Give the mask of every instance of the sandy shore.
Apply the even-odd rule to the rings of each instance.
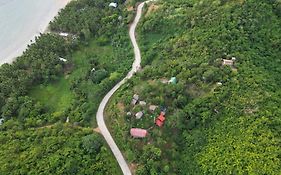
[[[49,22],[57,15],[59,11],[67,5],[71,0],[1,0],[0,7],[0,65],[6,63],[10,63],[23,53],[26,49],[28,44],[34,42],[35,37],[39,35],[40,33],[44,33],[48,27]],[[26,8],[23,7],[26,6]]]

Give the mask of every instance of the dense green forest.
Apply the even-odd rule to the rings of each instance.
[[[5,64],[0,67],[0,138],[1,148],[0,157],[1,163],[0,174],[120,174],[120,168],[100,135],[94,134],[91,128],[96,126],[95,115],[99,102],[105,93],[119,80],[127,73],[133,60],[133,53],[127,33],[128,25],[133,17],[133,12],[128,12],[124,7],[122,0],[118,1],[119,7],[113,8],[108,6],[111,1],[97,0],[80,0],[69,3],[50,24],[50,31],[36,38],[36,42],[30,45],[23,55],[11,64]],[[67,37],[60,36],[59,32],[69,33]]]
[[[106,109],[107,123],[116,141],[136,174],[274,174],[281,174],[281,126],[281,93],[280,88],[281,74],[281,3],[277,0],[159,0],[145,5],[142,19],[139,25],[137,34],[142,53],[142,70],[118,90]],[[5,120],[0,127],[0,174],[121,174],[120,169],[101,136],[90,128],[96,126],[95,115],[99,103],[104,94],[128,72],[133,60],[133,52],[128,36],[128,26],[134,15],[134,11],[126,10],[137,2],[118,0],[118,8],[109,7],[110,0],[77,0],[70,3],[50,25],[50,32],[43,34],[12,64],[5,64],[0,67],[0,118]],[[147,129],[149,134],[145,139],[133,139],[129,132],[132,127]],[[162,108],[166,108],[166,120],[163,127],[155,126],[154,121]],[[133,94],[137,94],[146,104],[131,105]],[[236,58],[233,66],[222,66],[222,59],[229,59]],[[137,120],[133,114],[143,110],[144,116]],[[153,112],[148,109],[150,105],[158,105],[157,109]],[[176,77],[176,84],[166,82],[172,77]],[[66,37],[59,36],[59,32],[66,32],[70,35]],[[63,57],[67,62],[59,60]]]
[[[118,174],[120,173],[118,169],[116,171],[117,163],[111,154],[109,149],[103,146],[105,144],[100,135],[95,134],[94,135],[90,129],[84,129],[67,125],[58,124],[56,125],[24,130],[15,130],[1,131],[0,140],[1,144],[0,147],[1,151],[0,155],[1,157],[0,161],[1,165],[0,170],[1,174],[79,174],[98,174],[102,175],[107,174]]]
[[[280,1],[254,0],[201,0],[167,0],[152,3],[146,6],[143,15],[145,16],[139,25],[138,34],[142,52],[142,71],[119,90],[107,109],[108,124],[118,144],[125,154],[129,162],[135,165],[137,174],[269,174],[281,174],[281,112],[280,108],[281,100],[280,82],[281,64],[281,30]],[[149,133],[147,137],[142,139],[135,139],[130,136],[130,131],[132,127],[147,129]],[[154,124],[155,117],[159,115],[161,108],[167,108],[166,115],[166,120],[163,127],[159,127]],[[138,94],[140,99],[146,103],[132,105],[131,102],[134,94]],[[231,59],[236,58],[233,66],[222,66],[222,59]],[[136,119],[135,114],[140,111],[144,111],[144,116],[140,119]],[[158,109],[152,113],[149,109],[149,105],[157,105]],[[172,77],[176,77],[177,83],[165,84]]]

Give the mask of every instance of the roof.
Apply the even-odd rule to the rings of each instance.
[[[132,100],[131,104],[134,105],[136,105],[137,101],[136,99],[132,99]]]
[[[148,133],[147,130],[138,128],[131,128],[130,132],[131,136],[132,136],[136,138],[142,138],[146,137],[147,133]]]
[[[133,99],[134,99],[138,101],[139,99],[139,95],[135,94],[133,95]]]
[[[176,77],[171,77],[171,80],[170,78],[169,83],[176,84],[177,82],[177,81]]]
[[[154,111],[156,110],[157,106],[155,105],[150,105],[149,108],[149,110],[153,112]]]
[[[223,59],[223,63],[221,64],[226,65],[232,66],[234,63],[234,61],[232,60]]]
[[[136,119],[140,119],[143,115],[143,112],[141,111],[135,114],[136,118]]]
[[[165,117],[162,112],[161,113],[158,117],[155,122],[156,125],[160,127],[163,126],[165,119]]]
[[[157,119],[155,122],[158,127],[159,125],[159,127],[163,126],[164,122]]]
[[[59,33],[60,36],[66,37],[70,34],[63,32]]]
[[[142,106],[145,106],[146,104],[146,102],[145,101],[141,101],[138,103]]]
[[[164,120],[165,122],[165,118],[164,115],[160,114],[158,118],[157,119],[163,122]]]
[[[67,59],[65,59],[61,57],[60,56],[59,60],[65,62],[67,62]]]

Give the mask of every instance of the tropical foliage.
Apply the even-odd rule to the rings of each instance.
[[[145,17],[139,27],[139,39],[142,44],[143,62],[143,70],[134,78],[122,87],[108,108],[108,113],[111,130],[128,159],[130,161],[138,165],[137,174],[179,174],[280,174],[281,170],[280,149],[281,137],[280,132],[281,112],[278,107],[280,103],[280,54],[281,35],[280,26],[279,1],[259,1],[251,0],[247,1],[217,0],[192,1],[168,0],[153,3],[147,6],[144,13]],[[167,108],[166,121],[162,128],[155,126],[154,119],[159,115],[160,109],[155,112],[150,112],[147,107],[152,104]],[[147,128],[150,135],[144,139],[134,139],[129,136],[130,127]],[[132,106],[131,101],[134,93],[139,94],[141,99],[147,102],[146,106],[140,105]],[[152,160],[146,157],[148,144],[160,156]],[[222,66],[222,59],[231,59],[235,56],[234,66]],[[145,111],[142,119],[136,120],[134,114],[139,111]],[[177,84],[164,84],[172,77],[177,77]],[[153,161],[153,168],[149,167]],[[131,116],[126,113],[131,112]]]

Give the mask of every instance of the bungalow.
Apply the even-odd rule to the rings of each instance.
[[[136,99],[132,99],[131,103],[132,105],[136,105],[138,101]]]
[[[222,65],[233,66],[234,65],[234,61],[232,60],[223,59],[223,61]]]
[[[131,104],[134,105],[136,105],[139,99],[139,95],[135,94],[134,93],[133,98]]]
[[[158,106],[154,105],[150,105],[149,108],[150,111],[153,112],[155,111]]]
[[[142,138],[146,137],[148,133],[147,130],[138,128],[131,128],[130,133],[132,137],[137,138]]]
[[[146,104],[146,102],[145,101],[141,101],[138,103],[142,106],[145,106]]]
[[[160,127],[162,127],[164,123],[165,119],[165,115],[164,117],[165,113],[163,112],[162,111],[155,121],[155,124]]]
[[[139,112],[135,114],[137,120],[138,119],[139,119],[143,117],[144,113],[141,111],[139,111]]]
[[[135,94],[133,95],[133,99],[134,99],[138,101],[139,99],[139,95]]]
[[[231,60],[223,59],[222,65],[233,66],[235,61],[236,61],[236,58],[234,57],[232,57]]]

